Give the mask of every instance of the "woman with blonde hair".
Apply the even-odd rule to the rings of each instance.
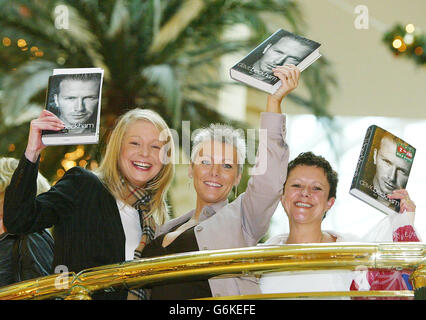
[[[9,186],[6,191],[4,209],[4,223],[10,232],[22,234],[30,233],[38,229],[54,226],[55,249],[53,263],[53,270],[57,267],[67,271],[78,272],[84,269],[133,259],[136,251],[140,252],[153,237],[157,225],[163,223],[167,217],[166,194],[174,174],[173,156],[174,146],[172,135],[165,121],[154,111],[143,109],[133,109],[121,116],[112,132],[103,158],[98,169],[94,173],[79,167],[71,168],[49,191],[36,197],[34,191],[35,173],[38,167],[40,153],[44,146],[41,140],[41,130],[61,130],[64,126],[63,122],[49,111],[43,110],[39,117],[31,122],[27,147]],[[106,299],[125,299],[128,293],[123,291],[109,294],[96,294],[95,297]]]
[[[104,156],[99,167],[95,172],[110,192],[122,203],[128,203],[135,196],[135,192],[150,200],[149,205],[149,211],[145,216],[152,216],[152,221],[159,225],[163,224],[168,218],[168,209],[166,201],[167,192],[174,175],[174,166],[171,161],[174,157],[174,144],[170,130],[164,120],[155,111],[144,109],[135,109],[124,114],[111,134]],[[125,157],[116,150],[128,150],[128,145],[134,145],[133,149],[138,149],[140,141],[138,141],[138,137],[127,135],[129,125],[137,120],[149,122],[159,131],[158,141],[151,148],[159,150],[164,149],[159,154],[162,166],[159,173],[145,185],[143,189],[137,188],[129,191],[129,186],[132,186],[131,180],[134,179],[133,186],[137,186],[136,172],[141,171],[137,168],[132,171],[126,169]],[[128,173],[127,182],[125,182],[123,175]],[[127,145],[122,145],[124,140]],[[139,250],[144,249],[139,246]],[[144,246],[143,241],[140,245]],[[165,146],[162,142],[166,142]]]

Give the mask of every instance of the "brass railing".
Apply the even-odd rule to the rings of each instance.
[[[262,246],[233,249],[192,252],[131,261],[83,270],[79,273],[63,273],[26,281],[0,288],[0,299],[48,299],[57,297],[67,299],[90,299],[91,294],[97,291],[123,287],[130,288],[182,280],[205,279],[213,277],[258,276],[266,272],[308,270],[334,270],[338,269],[359,270],[359,268],[406,269],[413,271],[412,280],[415,289],[425,287],[426,272],[425,267],[425,243],[414,243],[383,243],[379,244],[363,243],[341,243],[271,246]],[[220,299],[250,299],[334,296],[374,296],[413,297],[413,291],[380,291],[358,292],[348,292],[290,293],[226,297]]]

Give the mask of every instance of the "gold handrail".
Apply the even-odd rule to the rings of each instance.
[[[414,288],[424,288],[425,291],[426,289],[426,264],[422,264],[412,273],[411,277],[413,284]]]
[[[67,273],[60,276],[64,278],[59,286],[58,283],[58,275],[56,274],[50,275],[16,283],[8,286],[0,287],[0,300],[14,300],[37,299],[47,299],[57,297],[66,297],[69,289],[72,285],[73,279],[75,279],[75,273]]]
[[[249,275],[258,276],[265,272],[308,270],[341,269],[355,270],[361,268],[409,269],[413,271],[425,264],[425,252],[426,244],[417,242],[411,243],[349,243],[305,244],[274,246],[262,246],[243,248],[192,252],[138,260],[103,266],[84,270],[77,274],[70,273],[39,278],[0,288],[0,299],[46,299],[54,297],[66,297],[70,299],[90,299],[90,294],[99,290],[122,287],[132,288],[155,284],[181,280],[204,279],[216,276],[227,277],[234,277],[238,275]],[[423,279],[414,282],[424,286],[424,271],[417,276]]]

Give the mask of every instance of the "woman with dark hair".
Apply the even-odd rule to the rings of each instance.
[[[326,214],[335,203],[338,178],[337,174],[326,159],[311,152],[306,152],[301,154],[289,163],[287,173],[287,179],[284,185],[284,192],[280,200],[289,220],[289,233],[275,236],[269,239],[265,245],[276,245],[310,243],[355,242],[381,242],[420,241],[413,228],[414,220],[415,204],[411,201],[406,190],[396,190],[389,197],[400,199],[401,205],[406,211],[387,216],[381,221],[363,238],[322,229],[321,224]],[[313,273],[309,271],[272,273],[261,277],[261,289],[263,293],[296,292],[329,291],[341,291],[365,289],[369,290],[383,289],[383,280],[387,277],[392,277],[399,280],[392,283],[392,290],[406,290],[410,284],[404,281],[403,271],[398,275],[384,271],[378,273],[368,272],[368,279],[366,272],[357,272],[358,278],[354,278],[354,273],[349,270],[330,270]],[[380,281],[376,280],[381,277]]]

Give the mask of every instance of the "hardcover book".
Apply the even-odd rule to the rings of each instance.
[[[413,146],[386,130],[372,124],[367,130],[363,143],[357,165],[349,192],[354,196],[386,214],[400,211],[399,199],[389,199],[387,195],[398,189],[405,189],[408,181],[416,150]]]
[[[320,44],[314,41],[281,29],[279,29],[261,43],[246,56],[230,69],[230,77],[233,79],[258,89],[272,94],[280,87],[281,83],[280,79],[273,75],[273,68],[287,64],[295,64],[302,72],[321,56],[319,50]]]
[[[54,69],[53,74],[49,79],[46,101],[46,109],[50,111],[60,118],[65,124],[65,128],[60,131],[52,131],[44,130],[42,133],[42,140],[45,145],[93,144],[99,143],[99,130],[101,106],[101,97],[104,69],[96,68],[72,68],[70,69]]]

